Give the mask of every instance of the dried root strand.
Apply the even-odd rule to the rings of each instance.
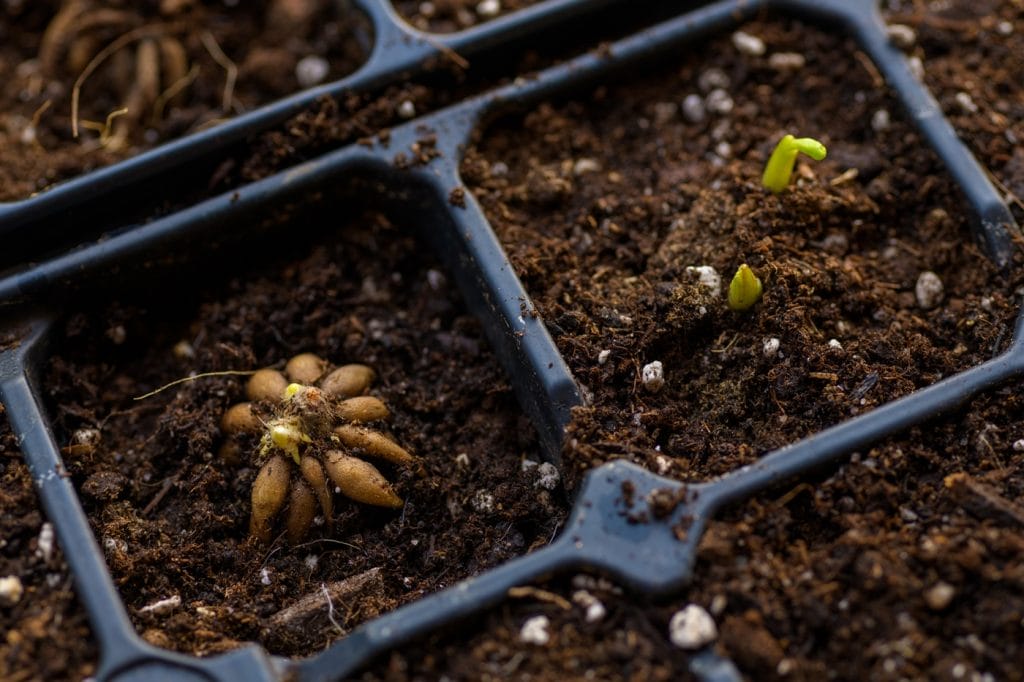
[[[168,36],[164,36],[159,39],[161,74],[161,80],[165,87],[169,89],[186,80],[190,71],[188,56],[184,46],[175,38]],[[177,91],[166,96],[162,93],[161,98],[173,105],[180,104],[182,99],[180,87]]]
[[[329,477],[345,496],[357,502],[388,508],[400,508],[403,504],[385,477],[372,464],[338,451],[329,451],[326,455],[326,470]]]
[[[400,446],[382,434],[369,429],[349,424],[345,424],[334,429],[334,434],[341,443],[358,453],[364,453],[397,464],[408,464],[414,461],[414,457]]]
[[[250,523],[250,533],[264,543],[269,543],[272,532],[272,521],[283,507],[288,494],[291,474],[290,465],[285,459],[279,456],[272,456],[261,468],[252,487],[252,509]]]
[[[361,423],[386,419],[390,414],[385,404],[377,398],[369,396],[361,396],[347,399],[339,403],[336,408],[338,417],[346,421]]]
[[[328,374],[321,382],[321,388],[329,395],[336,398],[349,398],[364,395],[375,378],[375,373],[370,367],[360,364],[349,364],[341,367]]]
[[[87,7],[86,2],[79,0],[75,0],[66,4],[54,17],[47,26],[41,38],[38,54],[44,74],[54,75],[64,45],[68,42],[69,36],[75,32],[74,25]]]
[[[295,481],[292,486],[286,523],[288,540],[293,545],[298,544],[305,536],[309,529],[316,514],[317,500],[310,488],[303,481]]]

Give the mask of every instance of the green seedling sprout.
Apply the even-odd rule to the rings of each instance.
[[[777,194],[781,192],[788,186],[797,154],[801,152],[817,161],[824,160],[827,150],[823,144],[812,138],[795,138],[791,135],[787,134],[780,140],[769,159],[764,170],[762,181],[764,186],[770,191]]]
[[[728,294],[728,305],[733,311],[740,312],[747,310],[760,300],[763,290],[763,284],[747,264],[741,264],[730,284]]]

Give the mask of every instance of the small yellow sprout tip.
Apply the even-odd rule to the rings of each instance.
[[[310,436],[302,431],[298,421],[291,419],[279,419],[271,423],[268,427],[270,439],[274,444],[292,457],[296,464],[300,464],[299,444],[312,442]]]
[[[286,400],[290,399],[304,387],[300,384],[296,383],[290,383],[286,388],[284,392],[284,399]]]
[[[733,311],[740,312],[747,310],[760,300],[763,292],[763,284],[747,264],[741,264],[730,284],[728,294],[728,305]]]
[[[781,192],[788,186],[797,154],[803,153],[815,160],[820,161],[826,157],[827,151],[823,144],[812,138],[795,138],[791,135],[787,134],[779,141],[767,163],[762,178],[763,185],[770,191],[777,194]]]

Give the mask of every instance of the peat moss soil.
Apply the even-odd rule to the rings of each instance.
[[[850,45],[792,24],[754,23],[745,30],[765,38],[771,52],[799,51],[808,61],[798,73],[779,72],[722,40],[645,81],[496,123],[463,168],[577,377],[593,395],[592,405],[576,414],[566,460],[572,480],[594,462],[623,455],[683,479],[703,480],[808,433],[986,359],[1006,344],[1016,311],[1016,281],[995,273],[972,245],[956,194],[938,163],[906,125]],[[676,679],[684,675],[686,656],[667,642],[667,620],[680,606],[696,601],[713,613],[722,634],[716,646],[753,678],[844,678],[1019,679],[1024,601],[1022,517],[1014,502],[1024,491],[1024,456],[1013,448],[1024,406],[1010,387],[973,402],[963,410],[855,456],[848,464],[730,511],[712,526],[702,546],[693,588],[670,602],[653,604],[583,576],[546,585],[550,594],[510,601],[464,626],[405,647],[364,673],[370,679],[457,679]],[[294,295],[296,281],[314,298],[329,292],[330,325],[347,324],[348,298],[377,311],[375,288],[408,297],[378,315],[384,320],[434,303],[410,295],[427,265],[401,265],[364,287],[359,259],[349,260],[332,285],[310,285],[308,266],[234,283],[166,323],[166,310],[119,306],[68,321],[64,333],[83,350],[62,356],[51,379],[81,377],[55,389],[54,406],[64,437],[81,427],[100,426],[105,440],[94,454],[69,459],[101,538],[113,531],[110,562],[133,611],[182,587],[182,609],[162,617],[133,615],[152,640],[185,650],[213,651],[259,633],[266,616],[310,589],[373,565],[351,548],[327,542],[269,556],[270,587],[259,576],[267,558],[244,541],[247,487],[254,471],[228,468],[205,456],[216,443],[216,412],[240,395],[240,380],[199,381],[140,405],[129,398],[194,369],[228,369],[278,361],[309,347],[338,362],[348,360],[348,343],[295,315],[272,316],[318,300]],[[1024,17],[1016,3],[978,7],[996,14],[993,22],[958,2],[943,10],[894,3],[891,10],[916,30],[926,78],[960,131],[1001,183],[1020,195],[1021,67]],[[42,518],[8,430],[3,443],[4,544],[0,571],[22,576],[27,596],[2,612],[7,629],[0,672],[28,679],[80,678],[94,668],[96,654],[58,554],[47,562],[35,555]],[[535,488],[519,472],[519,456],[535,449],[505,389],[487,399],[480,421],[505,425],[479,438],[495,447],[508,498],[481,468],[458,469],[449,440],[435,462],[448,478],[400,478],[401,491],[419,508],[457,498],[471,519],[477,489],[505,502]],[[831,149],[827,162],[798,167],[799,184],[781,198],[765,196],[756,181],[773,139],[785,131],[821,136]],[[766,280],[766,299],[748,314],[736,317],[687,278],[686,265],[712,264],[726,280],[744,259]],[[426,403],[402,397],[401,364],[422,373],[413,357],[380,352],[383,377],[377,392],[396,409],[392,431],[419,454]],[[711,66],[728,75],[733,112],[690,125],[663,103],[678,104]],[[340,527],[374,529],[333,536],[368,552],[378,537],[407,556],[416,551],[388,515],[349,509]],[[437,568],[415,572],[411,589],[392,575],[367,609],[386,608],[456,577]],[[559,512],[530,507],[508,527],[516,553],[543,542]],[[919,309],[913,293],[917,275],[925,269],[937,272],[947,287],[941,306]],[[183,529],[212,537],[220,553],[139,544],[147,538],[171,539]],[[542,613],[552,619],[548,646],[524,644],[518,635],[525,618]],[[657,394],[644,391],[638,369],[655,358],[666,364],[667,386]],[[570,597],[581,588],[600,598],[608,613],[592,623]],[[335,635],[320,631],[276,650],[315,648]],[[198,353],[187,363],[167,355],[184,338]],[[219,609],[233,594],[249,599],[240,617]],[[891,113],[890,129],[876,131],[868,124],[879,108]],[[460,316],[460,334],[482,343],[472,321]],[[779,337],[781,356],[764,357],[764,339]],[[361,317],[344,337],[375,334]],[[598,171],[573,174],[579,159],[596,160]],[[958,105],[960,91],[968,91],[979,112]],[[475,385],[487,361],[461,379]],[[357,244],[368,254],[381,245],[365,237]],[[465,574],[502,559],[500,549]],[[272,294],[275,276],[293,284]],[[196,529],[196,513],[217,530]],[[377,554],[389,567],[404,559]]]
[[[332,81],[354,70],[366,57],[355,33],[359,17],[327,0],[272,1],[267,3],[241,3],[232,8],[218,2],[179,1],[95,4],[88,2],[50,0],[46,2],[11,2],[0,8],[0,72],[5,75],[0,91],[0,144],[6,150],[0,168],[0,201],[22,199],[47,187],[301,90],[295,69],[302,58],[313,56],[326,60],[328,70],[321,80]],[[80,108],[80,138],[74,139],[72,125],[72,98],[79,80]],[[129,110],[113,118],[105,140],[96,126],[124,107]]]
[[[794,23],[754,23],[745,28],[770,46],[765,57],[741,55],[726,37],[704,52],[628,86],[599,88],[584,99],[550,105],[495,123],[467,155],[463,173],[493,224],[541,315],[591,401],[574,413],[564,457],[571,480],[599,462],[623,456],[683,480],[706,480],[753,461],[762,454],[988,359],[1006,346],[1019,303],[1020,274],[999,275],[973,245],[957,194],[937,160],[904,121],[894,100],[878,90],[853,45]],[[971,403],[968,408],[854,456],[848,463],[731,510],[706,534],[691,590],[669,603],[644,605],[604,588],[588,588],[606,604],[607,616],[587,623],[584,607],[569,601],[580,582],[547,585],[560,598],[506,604],[478,621],[471,636],[436,637],[378,663],[367,679],[490,678],[676,679],[686,668],[667,641],[668,620],[683,605],[695,601],[715,616],[721,635],[716,646],[753,679],[1019,679],[1024,658],[1024,509],[1016,501],[1024,490],[1020,397],[1010,386]],[[948,105],[963,88],[978,87],[979,115],[953,117],[962,127],[984,119],[969,141],[1006,184],[1014,183],[1012,129],[992,125],[1001,116],[1020,122],[1020,88],[1009,74],[1020,68],[1019,37],[989,47],[1001,20],[1021,30],[1020,8],[1003,4],[1001,16],[970,32],[966,50],[984,43],[987,57],[965,62],[996,80],[956,70],[962,32],[922,28],[924,52],[937,53]],[[778,198],[764,193],[758,181],[770,148],[784,132],[822,137],[830,156],[820,164],[799,163],[795,186]],[[733,271],[746,261],[766,284],[763,301],[744,315],[728,311],[723,294]],[[692,124],[677,106],[688,93],[706,94],[713,86],[726,90],[734,107]],[[946,286],[942,303],[925,309],[914,294],[918,276],[935,271]],[[518,632],[528,617],[544,613],[551,621],[548,645],[524,644]],[[712,296],[686,267],[714,266],[723,277],[723,293]],[[666,384],[658,393],[644,388],[641,368],[656,359],[664,364]],[[774,52],[800,52],[807,61],[798,71],[771,67]],[[877,124],[882,109],[890,114],[888,126]],[[965,23],[963,5],[951,13]]]

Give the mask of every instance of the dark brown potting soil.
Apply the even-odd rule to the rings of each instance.
[[[0,10],[0,73],[5,74],[0,91],[0,144],[6,150],[0,168],[0,201],[19,200],[48,186],[205,127],[302,89],[296,70],[301,60],[308,57],[325,60],[327,70],[320,80],[332,81],[354,70],[366,57],[355,32],[357,16],[325,0],[276,0],[266,3],[202,3],[191,0],[139,3],[50,2],[6,3]],[[79,92],[78,139],[73,136],[72,99]]]
[[[601,87],[585,99],[549,105],[493,125],[469,153],[462,169],[591,404],[575,411],[565,455],[570,478],[607,459],[625,457],[683,480],[706,480],[754,460],[768,451],[981,362],[1006,347],[1017,310],[1020,275],[1001,276],[975,248],[956,193],[935,157],[904,122],[895,101],[879,90],[853,45],[794,23],[753,23],[744,29],[769,46],[763,58],[740,54],[726,37],[702,53],[627,86]],[[950,679],[1021,678],[1024,578],[1020,563],[1024,509],[1016,501],[1024,485],[1019,399],[1009,387],[975,401],[963,411],[854,456],[851,462],[734,509],[712,525],[703,543],[692,589],[669,603],[637,608],[634,599],[595,590],[609,613],[599,624],[586,622],[584,607],[563,608],[547,600],[510,604],[485,616],[486,632],[431,640],[393,655],[366,677],[396,679],[569,675],[639,679],[682,673],[664,647],[671,615],[691,601],[703,605],[719,624],[718,650],[754,679]],[[784,132],[820,137],[829,147],[828,161],[798,164],[795,186],[776,198],[760,188],[760,174],[770,149]],[[738,264],[747,262],[764,279],[765,298],[748,313],[734,313],[725,306],[725,289]],[[707,98],[712,67],[734,107],[694,124],[683,117],[679,101],[692,92]],[[1006,86],[1007,72],[1020,67],[1020,51],[991,46],[1006,89],[982,115],[1020,112],[1020,86]],[[1006,140],[1015,126],[969,136],[982,159],[994,158],[997,177],[1012,183]],[[914,290],[924,271],[934,271],[945,285],[942,303],[925,307]],[[520,627],[538,613],[549,616],[551,640],[543,647],[523,642]],[[722,293],[713,297],[686,267],[712,265],[723,277]],[[664,364],[665,386],[657,393],[644,387],[641,368],[656,360]],[[807,63],[796,71],[770,66],[774,52],[799,52]],[[960,39],[926,30],[925,53]],[[988,42],[1000,24],[990,20],[971,40]],[[1001,19],[1020,27],[1020,9],[1004,7]],[[568,600],[575,587],[556,584],[553,591]],[[940,63],[954,70],[955,52]]]
[[[210,654],[256,639],[274,653],[311,654],[359,622],[549,542],[565,511],[555,494],[535,487],[538,471],[522,469],[523,457],[536,457],[535,433],[520,415],[511,392],[474,319],[464,311],[452,285],[416,244],[407,226],[393,226],[378,216],[366,215],[300,258],[262,263],[259,269],[173,302],[149,300],[76,313],[62,324],[64,349],[52,361],[49,375],[56,425],[70,447],[65,459],[134,621],[149,642],[192,653]],[[319,526],[296,548],[279,538],[268,547],[248,537],[250,490],[260,461],[255,447],[236,465],[215,455],[223,439],[219,422],[226,407],[243,399],[245,377],[207,377],[140,400],[134,398],[190,373],[278,366],[298,352],[313,352],[337,365],[361,361],[378,372],[372,390],[394,413],[386,431],[418,458],[419,467],[380,466],[406,504],[396,512],[338,500],[332,533]],[[328,602],[317,598],[324,586],[348,592],[334,607],[333,618],[298,624],[282,611],[309,594],[325,610]],[[148,605],[178,595],[182,606],[168,613],[139,611]],[[99,431],[96,448],[74,447],[83,429]],[[337,212],[326,210],[319,219],[327,222]]]
[[[570,484],[597,462],[623,456],[682,480],[707,480],[778,447],[983,361],[1007,346],[1019,302],[1017,270],[1001,276],[974,246],[957,190],[851,44],[792,22],[757,22],[744,28],[768,44],[764,57],[740,54],[727,35],[640,78],[495,122],[468,153],[462,170],[591,403],[575,414],[564,458]],[[554,499],[547,505],[519,463],[537,447],[474,323],[424,259],[402,231],[368,215],[312,253],[261,266],[166,308],[142,301],[99,307],[62,323],[63,348],[48,376],[62,444],[78,429],[100,429],[100,447],[65,456],[136,624],[149,640],[183,651],[211,653],[253,638],[284,654],[315,651],[338,634],[329,627],[271,630],[274,613],[345,577],[358,597],[334,613],[342,629],[549,541],[565,508]],[[667,639],[670,616],[689,602],[703,605],[719,625],[717,648],[752,679],[1021,679],[1024,635],[1024,454],[1023,405],[1012,385],[815,475],[728,511],[710,526],[687,593],[654,605],[609,583],[572,575],[503,604],[464,625],[400,648],[363,672],[366,679],[681,679],[688,657]],[[215,458],[220,410],[240,398],[244,377],[200,379],[136,403],[132,398],[191,371],[247,369],[280,362],[300,350],[316,350],[334,362],[367,361],[382,374],[374,390],[396,413],[389,430],[426,463],[423,477],[386,469],[410,504],[402,516],[342,504],[333,536],[315,528],[308,547],[265,549],[245,539],[252,466],[230,467]],[[889,5],[896,20],[914,27],[927,81],[965,140],[1004,187],[1022,196],[1024,14],[1017,2]],[[35,556],[42,519],[12,436],[3,439],[1,575],[19,574],[27,591],[17,606],[0,608],[7,636],[0,644],[0,678],[79,679],[95,669],[96,653],[59,559]],[[771,147],[784,132],[819,137],[830,149],[825,162],[800,161],[793,186],[778,198],[762,191],[758,178]],[[679,108],[713,67],[725,74],[732,110],[689,123]],[[723,290],[742,261],[764,280],[765,298],[746,314],[727,310]],[[934,271],[945,286],[941,303],[924,309],[914,291],[923,271]],[[722,277],[722,295],[709,296],[686,266],[712,265]],[[541,613],[549,618],[547,644],[524,643],[520,628]],[[642,367],[662,361],[667,383],[658,393],[643,387]],[[800,52],[806,63],[794,72],[769,63],[776,52]],[[137,610],[177,593],[182,606],[158,617]],[[588,622],[581,590],[600,600],[606,613]],[[184,339],[195,356],[177,358],[171,350]]]

